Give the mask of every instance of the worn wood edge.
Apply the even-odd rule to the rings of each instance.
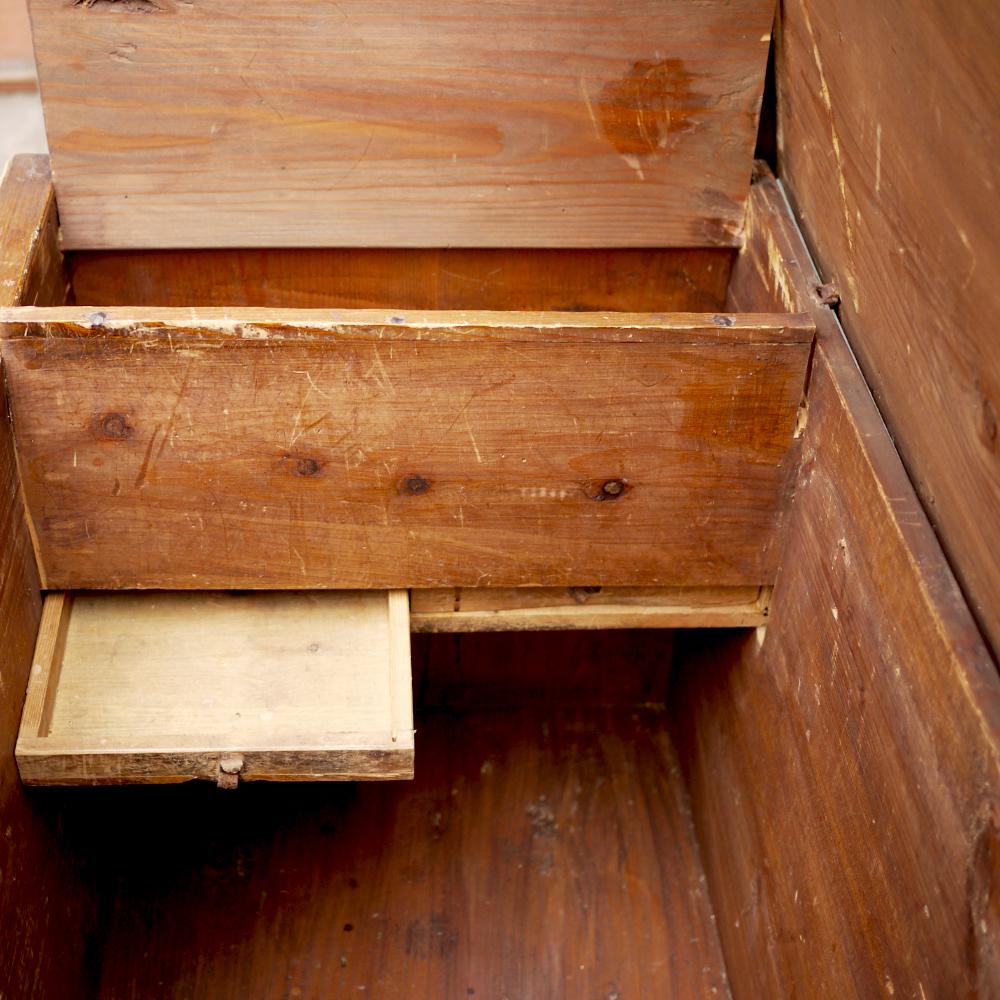
[[[11,158],[0,182],[0,307],[7,308],[20,306],[32,274],[32,269],[44,237],[46,219],[54,209],[55,199],[47,155],[19,154]]]
[[[62,263],[57,246],[50,248],[58,259],[42,259],[46,249],[46,241],[56,242],[58,226],[54,194],[48,157],[44,155],[18,154],[11,158],[0,182],[0,309],[34,307],[21,305],[32,293],[32,286],[46,276],[38,274],[47,262],[50,270],[57,266],[62,273]],[[47,582],[34,520],[25,496],[15,427],[14,454],[19,476],[18,488],[41,585],[45,590]],[[6,412],[2,415],[14,428],[9,391],[6,395]],[[7,372],[0,361],[0,377],[6,386]],[[64,300],[69,290],[64,280],[61,293]]]
[[[391,313],[381,310],[338,310],[243,308],[155,309],[26,306],[0,309],[0,337],[80,337],[217,338],[256,341],[290,339],[326,339],[333,335],[379,340],[428,340],[439,334],[449,338],[457,334],[540,340],[547,334],[556,334],[561,339],[591,339],[643,343],[645,337],[671,334],[671,343],[751,343],[811,344],[814,334],[813,320],[804,313],[578,313],[509,311],[430,311]]]
[[[388,623],[389,656],[388,679],[390,687],[390,739],[393,744],[412,746],[414,731],[410,643],[409,594],[407,590],[389,590],[386,595]]]
[[[460,594],[469,588],[448,588],[431,591],[410,591],[410,630],[415,633],[457,633],[503,631],[669,628],[754,628],[766,623],[771,587],[759,587],[751,600],[746,599],[746,588],[732,588],[737,596],[727,603],[725,599],[703,604],[692,601],[689,587],[683,590],[684,598],[671,601],[670,596],[650,587],[649,605],[615,602],[614,591],[625,588],[603,588],[601,604],[576,603],[569,597],[565,604],[541,606],[531,604],[531,598],[538,590],[568,595],[568,588],[524,588],[525,607],[511,607],[507,594],[498,599],[496,609],[462,610]],[[453,595],[451,610],[441,610],[436,607],[448,595]],[[706,588],[706,593],[718,594],[718,588]],[[479,591],[480,597],[489,598],[489,591]]]
[[[135,751],[70,753],[54,748],[48,751],[37,749],[19,752],[18,763],[25,785],[74,786],[149,784],[173,784],[196,780],[217,781],[220,757],[228,751],[183,752],[153,751],[137,756]],[[412,779],[414,774],[414,751],[412,745],[379,750],[346,748],[334,751],[321,749],[297,748],[288,750],[283,761],[275,761],[275,750],[241,750],[242,766],[238,773],[239,781],[357,781]]]

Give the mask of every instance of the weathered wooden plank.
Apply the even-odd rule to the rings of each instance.
[[[811,325],[794,317],[691,317],[483,314],[396,317],[401,323],[317,318],[217,311],[210,321],[181,310],[184,326],[109,310],[89,319],[79,309],[7,313],[13,335],[4,341],[24,483],[49,587],[65,589],[120,587],[392,587],[566,585],[762,585],[774,574],[774,533],[790,469],[789,452],[810,349]],[[16,336],[22,329],[59,336]]]
[[[32,653],[41,613],[40,583],[22,501],[3,380],[5,373],[0,365],[0,814],[4,831],[0,839],[0,925],[3,929],[3,943],[0,947],[0,996],[31,998],[72,997],[90,989],[95,969],[86,967],[87,951],[95,920],[95,894],[82,877],[74,852],[60,840],[58,811],[28,797],[21,786],[14,761],[14,742],[32,661]],[[28,161],[16,158],[0,188],[0,305],[17,304],[35,283],[34,251],[45,238],[48,178],[24,176]]]
[[[833,314],[815,303],[819,336],[808,396],[802,467],[766,629],[750,636],[712,642],[675,674],[681,684],[676,710],[695,817],[731,979],[738,992],[751,996],[803,996],[994,996],[1000,989],[1000,868],[1000,681]],[[737,266],[741,302],[789,299],[797,309],[815,299],[816,274],[790,220],[767,228],[753,221],[756,207],[772,219],[781,193],[770,180],[754,187],[749,228],[757,245]],[[797,262],[782,271],[780,260]]]
[[[362,780],[407,778],[413,775],[413,728],[407,592],[312,592],[273,594],[188,593],[47,595],[16,751],[21,777],[28,784],[160,783],[207,778],[227,787],[251,780]]]
[[[58,244],[57,221],[54,196],[47,156],[17,155],[10,160],[0,188],[0,307],[17,306],[61,306],[68,301],[68,282]]]
[[[766,623],[770,588],[748,587],[651,588],[647,587],[615,587],[523,588],[445,588],[410,592],[410,627],[413,632],[521,631],[559,629],[700,628],[756,627]]]
[[[691,4],[681,0],[651,0],[612,6],[593,0],[522,0],[502,7],[443,0],[386,6],[374,0],[299,0],[255,5],[252,17],[237,16],[228,0],[67,3],[62,0],[32,0],[35,45],[66,246],[73,248],[225,246],[731,246],[738,245],[774,6],[773,0],[731,0]]]
[[[977,618],[997,654],[1000,645],[1000,447],[997,412],[1000,408],[1000,352],[997,348],[996,318],[1000,311],[1000,214],[996,192],[1000,189],[1000,5],[990,0],[953,5],[917,0],[902,17],[885,5],[848,0],[830,3],[798,0],[783,4],[777,63],[780,167],[823,276],[841,291],[840,317],[912,479]]]
[[[733,251],[726,249],[476,249],[315,248],[311,249],[211,250],[75,251],[67,257],[76,303],[103,306],[243,306],[285,308],[376,308],[386,310],[457,310],[461,309],[656,312],[710,312],[723,307]]]

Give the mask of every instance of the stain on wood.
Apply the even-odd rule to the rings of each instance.
[[[437,0],[388,9],[373,0],[290,0],[234,20],[228,0],[109,0],[76,6],[61,0],[33,0],[35,44],[66,248],[375,246],[380,247],[681,247],[738,245],[773,14],[773,0],[690,3],[679,0],[649,0],[622,7],[586,0],[549,0],[500,8]],[[703,198],[703,188],[723,193],[720,204]]]

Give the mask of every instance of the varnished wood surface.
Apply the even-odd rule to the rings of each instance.
[[[735,994],[750,996],[994,996],[1000,991],[1000,867],[1000,681],[831,311],[815,306],[819,337],[803,440],[803,463],[766,630],[746,637],[711,641],[678,657],[675,712],[682,730],[681,755]],[[733,274],[742,307],[788,296],[801,309],[817,279],[790,224],[756,231],[760,242]],[[779,198],[771,181],[755,197]],[[798,266],[777,270],[775,253]]]
[[[48,588],[255,588],[577,585],[767,585],[775,569],[773,542],[791,468],[789,454],[809,356],[813,326],[802,317],[519,313],[315,315],[315,311],[139,311],[78,308],[8,313],[10,338],[3,341],[26,491]]]
[[[314,591],[252,594],[213,593],[47,594],[16,751],[22,781],[32,784],[164,783],[206,778],[227,786],[254,780],[387,780],[413,777],[413,732],[408,595],[406,591]]]
[[[1000,188],[1000,4],[981,0],[956,5],[917,0],[902,17],[885,5],[856,0],[795,0],[783,4],[777,63],[780,168],[824,277],[840,289],[840,317],[914,484],[967,597],[996,654],[1000,649],[1000,496],[1000,364],[995,320],[1000,311],[1000,210],[996,193]]]
[[[732,257],[730,249],[628,249],[542,250],[527,248],[505,249],[356,249],[78,251],[67,255],[76,303],[97,307],[202,306],[301,308],[375,308],[387,310],[452,310],[459,309],[662,312],[708,312],[722,308]]]
[[[93,938],[96,910],[94,886],[83,872],[78,856],[59,839],[60,812],[58,803],[40,803],[24,792],[14,761],[14,743],[32,661],[32,653],[41,612],[39,581],[19,488],[5,393],[0,381],[0,825],[0,995],[34,1000],[75,1000],[91,991],[94,968]],[[23,177],[27,162],[19,159],[10,169],[21,178],[14,184],[9,176],[0,189],[0,305],[16,304],[37,285],[38,272],[32,268],[33,251],[46,227],[48,178]]]
[[[35,43],[66,247],[411,246],[736,246],[739,238],[774,8],[773,0],[641,1],[619,6],[588,0],[550,0],[493,6],[446,0],[385,4],[372,0],[287,0],[236,13],[228,0],[106,0],[68,5],[62,0],[32,0]]]
[[[100,850],[115,877],[100,995],[108,1000],[156,994],[216,1000],[247,997],[491,997],[728,996],[725,974],[680,779],[661,710],[575,706],[459,716],[426,711],[418,717],[418,774],[414,784],[315,788],[247,787],[225,801],[178,787],[109,806],[133,817],[110,827]],[[533,659],[532,643],[521,636],[521,655]],[[182,818],[193,810],[202,820],[195,826]]]

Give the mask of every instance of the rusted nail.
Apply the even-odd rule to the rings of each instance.
[[[419,475],[408,475],[403,478],[399,485],[399,489],[400,493],[412,495],[420,495],[426,493],[430,488],[430,481]]]

